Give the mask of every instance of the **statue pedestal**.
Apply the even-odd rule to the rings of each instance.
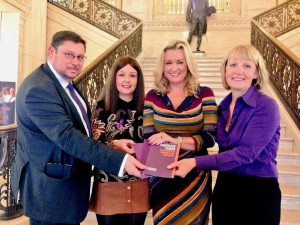
[[[204,56],[205,55],[205,51],[193,51],[194,55],[197,56]]]

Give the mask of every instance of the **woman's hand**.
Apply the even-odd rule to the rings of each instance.
[[[168,142],[174,144],[178,144],[178,140],[177,139],[172,137],[164,132],[160,132],[160,133],[153,134],[153,135],[149,137],[147,141],[148,141],[149,144],[154,145],[159,145],[164,142]]]
[[[115,148],[125,153],[132,154],[134,154],[134,150],[133,147],[135,144],[135,142],[129,139],[121,139],[117,140],[113,140],[112,145]]]
[[[176,168],[175,172],[175,176],[179,176],[183,178],[194,168],[196,167],[196,162],[195,158],[189,158],[187,159],[183,159],[177,162],[171,164],[166,168],[171,169]]]

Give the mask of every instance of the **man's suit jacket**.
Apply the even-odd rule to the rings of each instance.
[[[117,175],[125,154],[114,150],[88,137],[82,121],[72,101],[55,76],[50,69],[47,62],[35,70],[27,77],[19,88],[16,100],[17,110],[17,152],[12,169],[12,184],[13,192],[16,197],[20,189],[20,195],[21,203],[24,207],[26,216],[38,220],[54,223],[80,223],[87,216],[90,190],[90,177],[91,163],[97,167]],[[88,115],[91,115],[89,108]]]

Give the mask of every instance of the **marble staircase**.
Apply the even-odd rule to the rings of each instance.
[[[292,138],[286,135],[286,130],[289,129],[285,124],[282,124],[282,128],[278,155],[277,159],[279,172],[279,181],[282,192],[282,202],[281,221],[280,225],[300,225],[300,150],[295,151],[295,147]],[[227,94],[229,92],[222,87],[220,74],[219,70],[222,60],[221,58],[209,57],[204,56],[200,57],[196,57],[199,68],[201,85],[211,87],[215,94],[218,104]],[[153,76],[153,72],[155,68],[157,58],[148,57],[144,57],[141,62],[141,66],[144,74],[146,93],[154,87]],[[0,221],[0,225],[29,225],[28,219],[24,216],[8,221]],[[96,219],[94,213],[89,213],[82,225],[97,225]],[[145,225],[153,225],[151,213],[149,211]],[[217,153],[217,146],[209,150],[211,155]],[[217,172],[213,172],[213,178],[215,179]]]

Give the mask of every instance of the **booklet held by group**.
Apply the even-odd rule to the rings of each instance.
[[[167,166],[174,162],[178,161],[178,157],[180,148],[180,144],[173,144],[166,142],[159,145],[152,145],[148,144],[147,140],[144,140],[144,143],[137,143],[134,147],[137,160],[146,165],[146,169],[142,171],[142,178],[153,176],[163,177],[168,178],[174,178],[175,169],[168,169]]]

